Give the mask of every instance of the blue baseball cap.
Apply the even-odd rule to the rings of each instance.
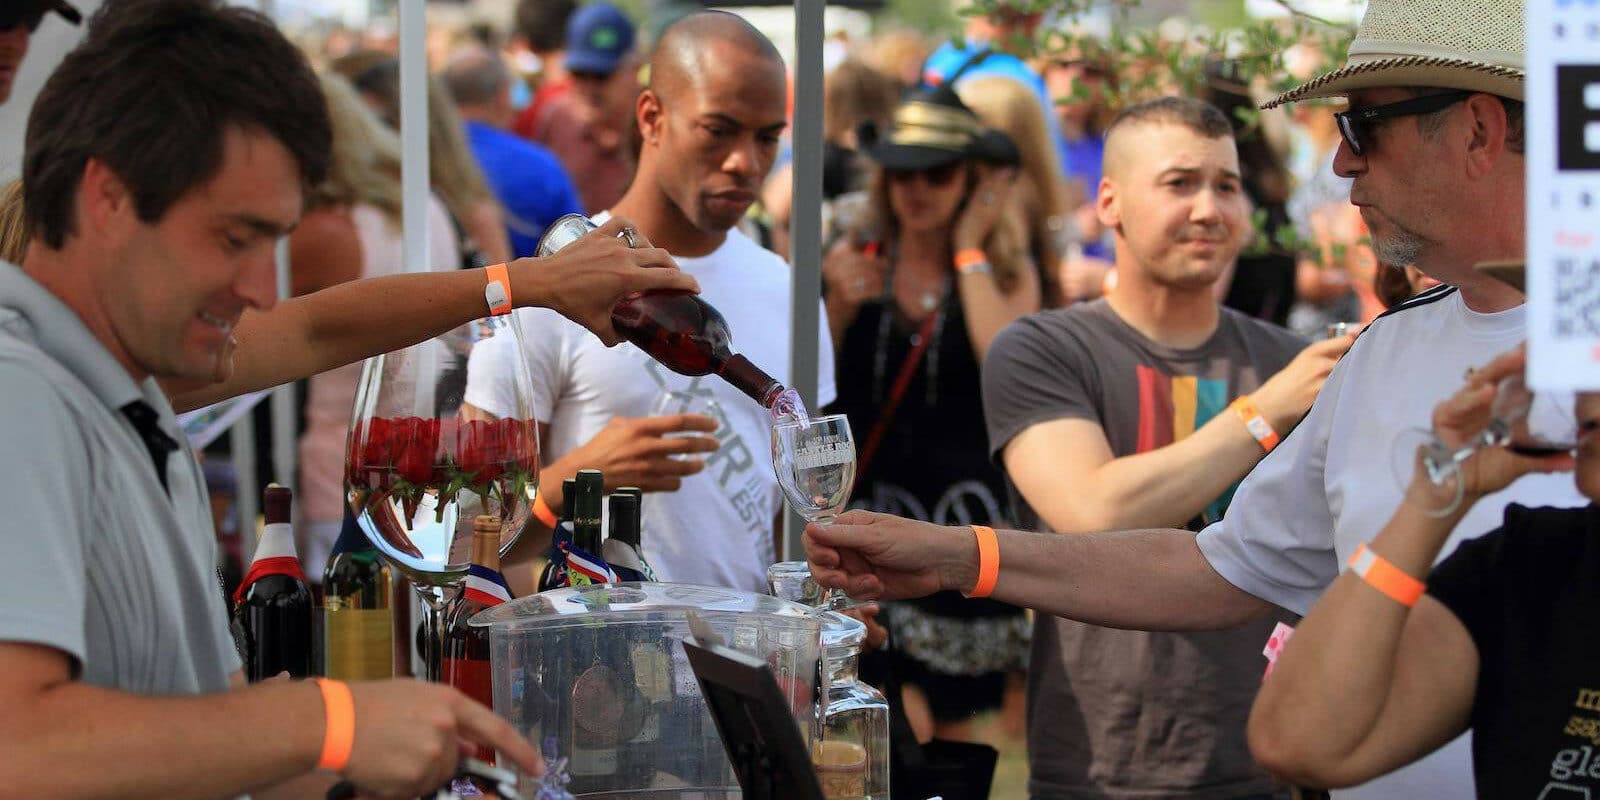
[[[633,47],[635,38],[635,27],[625,14],[615,6],[605,2],[593,2],[583,6],[569,18],[566,33],[565,67],[567,71],[611,75]]]

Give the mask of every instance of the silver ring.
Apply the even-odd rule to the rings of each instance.
[[[617,235],[618,238],[624,241],[628,248],[633,249],[638,247],[636,230],[630,226],[622,229]]]
[[[983,204],[987,206],[994,204],[995,197],[993,192],[985,192],[982,198]]]
[[[866,286],[866,280],[858,278],[854,281],[853,285],[856,290],[863,290]]]

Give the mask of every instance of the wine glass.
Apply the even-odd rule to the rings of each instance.
[[[1443,442],[1431,430],[1416,428],[1403,432],[1396,442],[1391,458],[1391,468],[1401,488],[1408,487],[1419,469],[1435,490],[1428,501],[1413,497],[1409,501],[1422,504],[1428,515],[1442,517],[1453,513],[1464,499],[1464,486],[1461,479],[1461,464],[1479,450],[1494,447],[1506,447],[1520,455],[1539,457],[1569,452],[1576,448],[1577,428],[1571,394],[1556,392],[1534,392],[1526,384],[1523,375],[1519,373],[1500,379],[1491,408],[1491,418],[1483,430],[1459,447],[1452,447]]]
[[[726,414],[714,398],[707,394],[701,394],[688,390],[680,390],[668,389],[660,394],[651,409],[650,416],[665,416],[687,414],[698,414],[710,417],[716,421],[719,432],[726,424]],[[705,435],[716,436],[717,431],[708,432],[698,431],[674,431],[664,434],[663,438],[676,438]],[[668,456],[674,460],[685,460],[696,457],[696,454],[678,453]]]
[[[366,360],[355,403],[347,453],[346,496],[362,530],[383,555],[412,578],[425,611],[424,659],[429,680],[439,681],[446,605],[459,597],[470,560],[474,518],[485,513],[500,519],[500,552],[504,556],[527,523],[537,488],[539,457],[531,394],[532,386],[518,328],[503,317],[475,321],[408,348]]]
[[[831,415],[805,420],[791,419],[774,424],[772,428],[772,455],[776,477],[790,508],[808,521],[826,525],[844,510],[852,491],[856,465],[856,453],[848,420],[845,415]]]

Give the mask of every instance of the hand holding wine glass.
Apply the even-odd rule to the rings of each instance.
[[[1534,393],[1524,384],[1525,347],[1503,354],[1469,375],[1466,383],[1457,393],[1434,408],[1431,430],[1400,437],[1394,458],[1397,473],[1408,486],[1407,500],[1443,517],[1487,494],[1504,488],[1527,473],[1569,471],[1573,466],[1571,451],[1576,445],[1577,426],[1571,403],[1563,404],[1554,394]]]

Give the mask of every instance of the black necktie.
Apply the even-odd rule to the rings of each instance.
[[[132,423],[148,450],[163,488],[168,489],[166,466],[169,454],[178,449],[179,444],[162,430],[158,424],[159,414],[145,401],[133,401],[122,407],[122,411]]]

